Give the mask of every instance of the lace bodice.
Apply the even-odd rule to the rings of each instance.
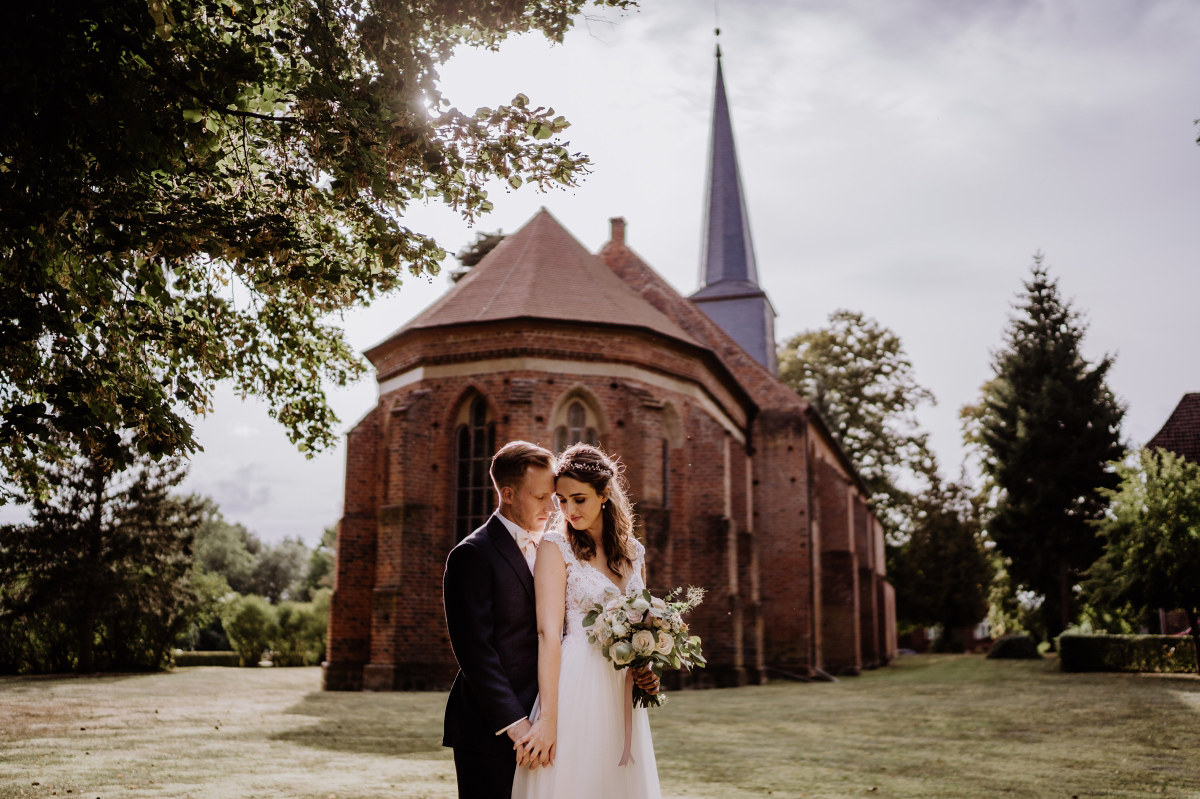
[[[589,563],[579,561],[574,555],[571,546],[562,533],[555,531],[544,534],[541,545],[551,543],[557,546],[565,561],[567,578],[563,641],[579,638],[586,641],[586,632],[582,626],[582,620],[597,602],[603,603],[606,592],[619,592],[620,588],[611,581],[609,577]],[[646,548],[634,538],[635,557],[633,563],[633,572],[626,587],[626,595],[645,589],[642,575]]]

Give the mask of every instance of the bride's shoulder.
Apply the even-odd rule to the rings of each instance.
[[[554,544],[562,554],[565,561],[571,563],[574,559],[570,544],[565,535],[559,531],[551,531],[544,534],[542,538],[542,543],[548,542]]]
[[[646,552],[645,547],[637,538],[631,536],[631,540],[635,555],[635,560],[638,559],[643,558]]]

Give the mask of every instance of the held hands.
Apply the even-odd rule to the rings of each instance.
[[[633,670],[633,676],[636,685],[648,694],[655,695],[659,693],[660,687],[660,680],[649,667],[643,667]]]
[[[531,725],[526,722],[527,731],[515,738],[514,748],[517,753],[517,766],[533,769],[552,765],[554,761],[556,741],[556,720],[541,717]]]

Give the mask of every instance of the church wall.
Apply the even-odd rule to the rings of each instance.
[[[323,685],[326,690],[361,690],[363,669],[370,658],[371,593],[375,582],[379,460],[378,453],[380,412],[376,408],[348,434],[344,512],[338,527],[338,552],[327,639],[329,658],[323,673]]]
[[[762,411],[756,419],[753,430],[753,507],[751,511],[759,566],[759,599],[756,623],[763,627],[762,661],[765,667],[807,676],[813,666],[814,632],[812,534],[809,506],[809,479],[806,440],[807,422],[799,411]]]
[[[691,584],[708,587],[710,595],[693,619],[693,630],[704,637],[711,668],[690,679],[697,684],[738,684],[744,659],[746,628],[733,622],[746,574],[732,513],[748,516],[745,446],[727,431],[728,417],[719,423],[695,397],[619,377],[524,370],[420,380],[383,395],[376,410],[351,433],[348,444],[347,499],[330,631],[330,663],[326,670],[327,688],[390,690],[447,688],[456,670],[444,623],[441,581],[446,556],[454,544],[454,505],[455,421],[459,407],[477,393],[487,398],[498,444],[521,437],[554,449],[553,416],[567,398],[583,394],[602,416],[600,444],[623,459],[648,556],[649,585],[657,592]],[[668,447],[664,495],[663,439],[674,438]]]
[[[854,674],[862,668],[859,605],[858,560],[854,548],[853,519],[853,503],[855,492],[841,471],[827,460],[819,457],[813,460],[816,471],[815,494],[820,505],[821,537],[820,561],[822,617],[821,644],[823,668],[833,673]]]

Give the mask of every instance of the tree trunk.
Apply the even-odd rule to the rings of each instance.
[[[1194,647],[1194,653],[1196,664],[1197,674],[1200,674],[1200,610],[1196,609],[1192,609],[1187,612],[1190,628],[1190,632]]]
[[[92,499],[91,514],[87,524],[88,535],[86,560],[83,566],[83,578],[81,582],[84,588],[82,600],[85,604],[77,640],[80,655],[76,670],[82,673],[94,672],[94,648],[96,609],[96,599],[95,572],[102,547],[104,498],[106,484],[104,463],[98,458],[93,458],[90,466]]]

